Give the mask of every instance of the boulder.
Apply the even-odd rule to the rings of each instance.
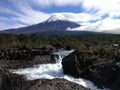
[[[98,59],[97,61],[97,56],[94,55],[93,52],[82,52],[74,51],[74,52],[64,58],[63,57],[62,64],[64,72],[64,73],[72,75],[76,77],[83,76],[85,76],[92,73],[92,72],[97,71],[98,67],[95,67],[96,63],[97,65]],[[102,62],[102,60],[101,58],[99,61],[99,63],[101,59]],[[99,67],[102,68],[102,67],[103,66]]]
[[[67,74],[71,75],[75,77],[80,77],[93,81],[97,87],[98,86],[99,88],[103,88],[105,87],[109,88],[113,90],[120,90],[120,76],[119,78],[120,74],[120,67],[119,56],[117,56],[113,53],[112,56],[107,55],[106,53],[104,54],[102,54],[94,52],[80,52],[76,51],[72,53],[71,54],[64,58],[63,57],[62,64],[64,73]],[[120,54],[117,54],[118,55]]]
[[[64,79],[54,79],[50,80],[46,79],[40,79],[42,80],[37,80],[39,81],[35,83],[29,90],[91,90],[89,89],[84,87],[77,84],[71,82]]]
[[[0,90],[26,90],[32,85],[36,82],[34,81],[29,81],[29,82],[25,80],[25,78],[23,76],[10,73],[9,70],[6,70],[2,68],[0,70]]]

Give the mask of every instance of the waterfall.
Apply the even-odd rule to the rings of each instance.
[[[83,86],[91,89],[92,90],[108,90],[106,89],[99,89],[90,81],[80,78],[73,78],[72,76],[66,75],[63,73],[62,64],[61,65],[62,58],[68,55],[74,51],[75,50],[72,50],[68,51],[62,51],[52,53],[59,56],[59,59],[57,63],[53,64],[42,64],[37,67],[26,68],[24,69],[13,70],[12,73],[18,74],[20,75],[24,75],[27,79],[28,80],[43,79],[50,79],[59,78],[63,78],[69,81],[79,84]]]

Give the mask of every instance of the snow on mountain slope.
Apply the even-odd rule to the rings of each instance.
[[[56,20],[66,21],[67,20],[64,15],[60,14],[54,14],[50,16],[46,21],[47,22],[58,21]]]
[[[44,22],[52,22],[52,21],[57,21],[60,20],[60,21],[69,21],[69,22],[74,22],[74,23],[77,23],[77,22],[75,22],[76,19],[80,19],[80,18],[77,18],[74,14],[71,14],[71,13],[54,13],[54,14],[51,14],[51,16],[45,20]],[[81,19],[82,19],[82,18]]]

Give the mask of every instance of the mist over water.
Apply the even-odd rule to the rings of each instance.
[[[80,78],[73,78],[72,76],[66,75],[65,75],[63,71],[61,62],[63,57],[64,57],[73,52],[75,50],[72,50],[68,51],[64,51],[54,52],[53,54],[59,55],[59,59],[57,63],[53,64],[43,64],[39,65],[29,68],[14,70],[11,72],[14,73],[21,75],[24,75],[27,79],[28,80],[44,79],[50,79],[59,78],[63,78],[69,81],[82,85],[82,86],[90,88],[92,90],[109,90],[107,89],[99,89],[90,81]]]

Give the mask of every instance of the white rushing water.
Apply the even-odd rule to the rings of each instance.
[[[43,78],[46,79],[63,78],[69,81],[82,85],[82,86],[90,88],[92,90],[108,90],[106,89],[99,89],[90,81],[80,78],[74,78],[68,75],[65,75],[63,72],[62,66],[61,64],[62,58],[73,52],[75,50],[72,50],[68,51],[63,51],[55,52],[52,54],[56,54],[60,56],[59,60],[60,61],[54,64],[43,64],[29,68],[14,70],[11,72],[13,73],[21,75],[24,75],[28,80],[43,79]]]

